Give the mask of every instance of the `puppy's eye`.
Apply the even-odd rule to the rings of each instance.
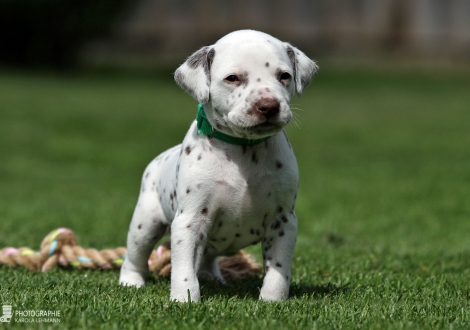
[[[281,80],[287,80],[291,78],[291,75],[287,72],[285,72],[281,74],[280,79]]]
[[[225,80],[229,82],[235,82],[239,81],[239,78],[235,75],[230,75],[226,77]]]

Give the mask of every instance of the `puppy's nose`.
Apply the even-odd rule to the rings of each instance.
[[[280,110],[280,104],[278,100],[273,98],[262,98],[256,102],[255,105],[257,109],[258,112],[267,119],[274,116],[278,114]]]

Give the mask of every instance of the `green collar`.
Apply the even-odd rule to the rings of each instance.
[[[197,121],[198,135],[207,135],[210,139],[214,138],[231,144],[249,146],[255,145],[268,140],[271,136],[266,137],[258,139],[249,139],[234,137],[223,133],[214,129],[209,122],[206,115],[202,104],[198,104],[198,111],[196,119]]]

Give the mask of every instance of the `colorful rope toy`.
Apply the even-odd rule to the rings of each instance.
[[[100,251],[91,248],[85,249],[78,245],[76,236],[73,231],[67,228],[60,228],[54,230],[45,237],[41,244],[40,251],[36,252],[26,247],[19,248],[7,247],[0,250],[0,265],[9,265],[13,267],[25,266],[32,271],[36,271],[40,270],[44,272],[59,266],[63,268],[71,267],[77,269],[116,269],[120,268],[126,256],[127,252],[126,248],[120,247],[113,249],[105,249]],[[261,265],[255,263],[250,255],[242,251],[233,256],[220,258],[219,263],[224,278],[234,280],[257,275],[261,270]],[[169,275],[171,270],[171,253],[170,242],[168,241],[159,246],[151,254],[148,260],[150,271],[160,276],[164,277]]]

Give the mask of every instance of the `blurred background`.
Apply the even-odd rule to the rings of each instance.
[[[112,0],[91,1],[39,0],[35,1],[17,0],[0,0],[0,63],[20,66],[66,68],[77,67],[94,67],[159,68],[174,67],[193,51],[204,45],[211,44],[228,32],[244,28],[259,29],[295,45],[314,58],[366,60],[389,60],[393,59],[432,62],[468,62],[470,58],[470,2],[466,0],[273,0],[238,1],[216,0]]]
[[[301,222],[300,251],[314,242],[318,244],[403,251],[459,251],[470,248],[470,241],[465,235],[470,229],[470,110],[470,1],[466,0],[238,0],[139,0],[0,0],[0,220],[0,247],[20,242],[34,247],[51,228],[64,226],[72,228],[90,245],[100,247],[122,245],[138,194],[141,174],[150,160],[164,150],[180,143],[196,113],[196,101],[177,87],[171,74],[192,52],[215,41],[230,31],[246,28],[262,30],[296,46],[320,64],[319,74],[301,97],[294,99],[292,107],[295,119],[286,129],[297,156],[302,182],[296,211]],[[29,226],[17,227],[17,222],[26,222]]]

